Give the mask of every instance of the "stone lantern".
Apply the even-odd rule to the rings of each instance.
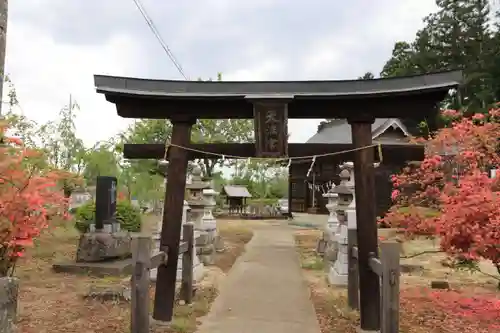
[[[333,188],[332,188],[322,196],[329,200],[325,206],[328,209],[329,213],[328,219],[321,239],[318,242],[317,249],[317,253],[324,258],[325,262],[329,262],[330,258],[327,258],[326,252],[328,249],[328,245],[333,239],[338,227],[339,223],[336,212],[338,198],[338,194],[333,192]]]
[[[216,221],[213,215],[213,211],[216,205],[215,197],[219,194],[212,189],[212,182],[202,180],[202,173],[199,167],[195,166],[192,171],[190,182],[186,184],[187,194],[187,201],[191,208],[188,220],[195,222],[195,228],[199,233],[199,237],[196,238],[196,249],[201,261],[206,265],[211,265],[214,261],[215,257],[217,234]]]
[[[327,198],[328,201],[325,207],[328,209],[329,213],[326,230],[331,234],[335,234],[339,225],[339,221],[337,217],[337,213],[336,213],[338,202],[339,197],[338,193],[334,192],[335,187],[332,187],[327,193],[323,194],[323,197]]]
[[[345,162],[341,167],[342,171],[346,170],[347,172],[345,175],[348,173],[349,177],[346,181],[345,184],[349,189],[353,191],[355,186],[354,163],[352,162]]]
[[[215,199],[219,192],[217,192],[211,188],[203,190],[203,195],[207,204],[206,205],[204,210],[204,214],[202,220],[202,227],[207,236],[211,241],[214,245],[217,252],[221,252],[225,249],[224,244],[218,233],[217,226],[217,222],[213,214],[213,212],[216,206],[216,201]]]
[[[340,185],[335,188],[335,192],[339,195],[339,203],[337,206],[337,210],[339,225],[333,241],[336,246],[336,251],[333,257],[335,262],[331,266],[328,275],[328,280],[331,285],[347,285],[348,265],[347,267],[348,252],[347,231],[350,212],[355,205],[354,188],[353,162],[345,162],[341,168],[342,170],[340,174],[341,181]]]
[[[204,213],[203,211],[202,221],[203,229],[206,230],[212,229],[216,230],[216,220],[213,215],[213,211],[216,205],[215,197],[220,194],[211,188],[208,188],[203,190],[202,194],[205,202]]]
[[[210,182],[206,182],[202,180],[202,172],[200,167],[196,166],[192,169],[192,174],[189,181],[186,185],[187,199],[186,199],[191,209],[189,213],[188,220],[194,222],[196,230],[202,230],[203,218],[205,214],[205,207],[209,204],[204,196],[203,191],[210,188]]]
[[[350,182],[351,178],[351,174],[347,168],[343,168],[339,175],[340,177],[340,184],[333,189],[334,193],[338,194],[337,207],[336,212],[338,221],[340,225],[346,222],[346,210],[349,205],[353,199],[353,189]]]

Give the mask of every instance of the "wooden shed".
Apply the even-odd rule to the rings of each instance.
[[[252,197],[248,190],[246,186],[240,185],[224,185],[221,194],[226,197],[226,202],[229,206],[229,214],[242,214],[245,210],[247,206],[247,199]]]

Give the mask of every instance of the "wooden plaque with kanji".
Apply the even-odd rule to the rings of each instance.
[[[255,126],[256,156],[259,157],[272,157],[276,158],[288,156],[288,135],[287,126],[288,116],[287,103],[281,102],[254,102],[254,118]]]

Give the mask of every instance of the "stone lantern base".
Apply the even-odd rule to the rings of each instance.
[[[197,254],[196,253],[196,248],[194,245],[192,249],[193,253],[193,281],[198,282],[202,280],[205,274],[204,267],[203,263],[201,263]],[[182,271],[183,267],[182,260],[182,253],[178,258],[176,278],[177,281],[180,282],[182,281]],[[157,268],[155,268],[150,271],[150,279],[152,282],[156,282],[157,272]],[[200,233],[195,231],[195,239],[200,237]]]

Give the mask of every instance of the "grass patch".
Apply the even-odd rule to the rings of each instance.
[[[317,270],[321,271],[324,270],[324,263],[323,259],[319,257],[314,257],[316,258],[313,258],[304,262],[302,262],[301,266],[303,269],[310,270]]]
[[[254,199],[252,198],[247,200],[247,204],[250,205],[263,205],[261,206],[270,205],[274,205],[278,203],[278,199],[276,198],[262,198]]]
[[[225,250],[220,253],[216,253],[214,265],[219,268],[224,272],[228,272],[235,262],[238,257],[245,251],[245,245],[250,241],[253,236],[253,231],[242,223],[221,223],[219,230],[219,234],[224,244]]]
[[[291,226],[293,226],[306,229],[318,229],[319,231],[319,227],[316,225],[312,223],[302,222],[293,221],[289,221],[288,224]]]
[[[320,281],[310,282],[311,296],[321,330],[324,333],[336,332],[353,333],[357,333],[357,329],[359,326],[359,313],[356,311],[349,308],[347,301],[347,294],[346,290],[324,287]]]
[[[154,333],[193,333],[196,331],[198,324],[198,318],[205,316],[209,312],[211,304],[214,301],[218,294],[217,290],[212,287],[203,287],[205,288],[198,289],[193,299],[193,303],[188,305],[186,304],[182,305],[176,304],[174,311],[174,317],[169,327],[156,329]]]
[[[426,218],[436,217],[440,215],[441,214],[439,210],[427,207],[400,207],[397,211],[403,214],[408,213],[412,210],[410,209],[415,209],[420,213]]]
[[[295,242],[302,260],[307,260],[311,258],[316,256],[316,249],[317,243],[321,236],[321,232],[318,230],[300,230],[295,233]]]
[[[317,230],[300,230],[295,233],[295,239],[304,275],[310,287],[311,297],[316,314],[318,322],[323,333],[337,332],[354,333],[359,325],[359,316],[358,312],[350,309],[347,302],[347,291],[343,288],[334,288],[327,285],[323,259],[317,256],[315,251],[318,239],[321,237],[321,232]]]

